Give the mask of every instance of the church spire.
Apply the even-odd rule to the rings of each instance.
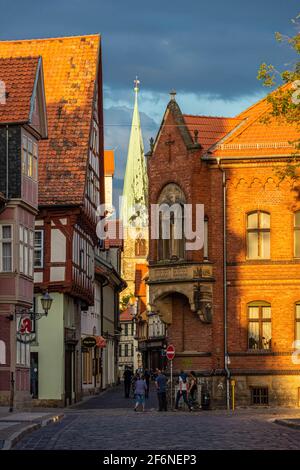
[[[139,206],[147,208],[148,190],[148,183],[144,150],[138,106],[138,95],[140,82],[136,76],[134,83],[135,100],[128,150],[126,167],[123,190],[123,200],[121,214],[124,226],[129,225],[134,225],[142,223],[142,220],[136,220],[142,215],[138,207]]]

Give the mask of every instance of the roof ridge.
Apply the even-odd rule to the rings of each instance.
[[[237,117],[219,116],[202,115],[196,115],[183,113],[183,116],[192,117],[196,117],[194,118],[201,117],[213,119],[238,119]]]
[[[85,38],[92,37],[101,37],[101,33],[96,33],[92,34],[80,35],[69,36],[65,36],[38,38],[19,39],[3,40],[0,39],[1,44],[2,43],[11,43],[22,42],[43,41],[47,41],[65,39]]]

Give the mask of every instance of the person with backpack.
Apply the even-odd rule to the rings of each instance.
[[[179,402],[181,398],[182,397],[185,403],[189,409],[189,411],[192,411],[192,407],[188,401],[188,387],[187,374],[182,370],[181,370],[178,381],[179,385],[179,388],[177,392],[175,408],[177,411],[178,409]]]

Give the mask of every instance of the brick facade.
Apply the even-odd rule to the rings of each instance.
[[[171,100],[167,108],[160,131],[148,159],[149,193],[150,204],[157,203],[159,195],[167,183],[175,183],[184,191],[187,204],[204,203],[205,216],[208,220],[208,260],[212,265],[212,277],[206,285],[201,279],[200,286],[211,285],[213,302],[212,323],[206,324],[200,320],[190,299],[189,289],[196,285],[194,278],[175,279],[171,274],[162,281],[158,277],[160,266],[168,267],[177,266],[188,267],[191,262],[199,264],[199,270],[204,269],[203,250],[187,251],[183,260],[171,261],[158,261],[157,256],[157,240],[150,240],[149,269],[149,294],[154,306],[168,326],[168,343],[174,343],[177,353],[173,364],[177,373],[181,368],[198,372],[199,382],[210,390],[213,406],[224,406],[226,402],[226,380],[224,355],[223,208],[222,168],[226,175],[227,299],[227,347],[229,358],[230,380],[235,379],[236,405],[251,405],[251,387],[268,387],[269,404],[298,406],[298,391],[300,387],[300,366],[293,363],[295,332],[295,304],[300,301],[299,287],[300,269],[300,260],[294,257],[294,212],[300,209],[298,184],[286,178],[280,181],[274,167],[283,165],[284,156],[272,158],[271,150],[266,150],[265,155],[255,159],[255,151],[249,156],[221,158],[221,165],[208,153],[201,141],[201,127],[198,136],[200,147],[186,127],[177,104]],[[268,302],[271,306],[272,345],[270,350],[248,349],[248,303],[259,301]],[[247,213],[259,210],[268,212],[270,216],[270,259],[258,260],[247,259]]]

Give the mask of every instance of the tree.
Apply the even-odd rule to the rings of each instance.
[[[298,178],[296,170],[300,165],[298,158],[300,150],[300,62],[299,58],[300,52],[300,13],[296,18],[292,20],[296,30],[296,34],[290,37],[277,32],[274,36],[278,42],[284,42],[295,51],[296,59],[290,70],[278,71],[273,65],[261,64],[259,69],[257,78],[262,81],[263,85],[269,88],[280,85],[277,89],[268,95],[267,100],[271,105],[271,111],[262,119],[267,123],[271,118],[282,119],[291,124],[296,126],[299,131],[299,138],[293,142],[295,149],[287,165],[280,173],[282,177],[289,176],[293,178]]]

